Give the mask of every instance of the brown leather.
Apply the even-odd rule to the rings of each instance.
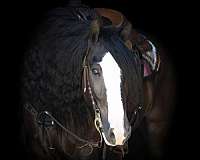
[[[133,47],[133,45],[131,41],[129,40],[127,40],[123,43],[125,44],[127,48],[131,50]]]
[[[123,24],[124,20],[124,18],[123,14],[122,14],[119,12],[115,10],[104,8],[95,8],[96,11],[103,17],[105,17],[109,19],[112,23],[112,25],[118,28],[119,27]]]

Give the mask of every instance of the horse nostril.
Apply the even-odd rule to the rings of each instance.
[[[110,132],[109,137],[113,139],[114,137],[115,139],[115,136],[113,132]]]
[[[126,137],[123,141],[123,144],[130,138],[131,134],[131,129],[132,131],[131,127],[131,125],[127,130],[124,135]]]
[[[115,141],[115,136],[113,130],[115,129],[111,128],[109,130],[109,134],[108,134],[110,139],[114,144],[116,140]]]

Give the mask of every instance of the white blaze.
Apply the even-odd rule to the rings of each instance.
[[[108,106],[108,120],[110,124],[110,128],[111,128],[115,129],[113,130],[116,140],[116,145],[122,145],[125,138],[124,135],[124,112],[122,100],[121,95],[121,72],[120,68],[110,53],[111,52],[107,52],[105,56],[103,58],[102,62],[100,62],[100,65],[102,69],[106,90]]]

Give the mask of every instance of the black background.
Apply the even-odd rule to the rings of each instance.
[[[193,159],[198,147],[193,146],[197,139],[197,126],[198,110],[197,112],[198,104],[193,103],[195,99],[194,95],[197,90],[196,82],[195,80],[199,72],[195,72],[198,65],[195,60],[199,59],[194,48],[196,40],[191,35],[197,37],[193,31],[196,31],[191,21],[195,17],[190,13],[194,11],[190,4],[176,1],[176,3],[170,0],[165,2],[163,1],[155,2],[157,1],[131,0],[82,0],[82,2],[91,6],[92,7],[102,7],[115,9],[120,11],[133,23],[133,27],[149,35],[160,42],[170,55],[175,69],[177,81],[177,97],[176,106],[169,138],[166,149],[166,159],[176,158],[174,159],[186,158]],[[20,65],[22,61],[22,55],[26,47],[35,27],[38,24],[42,14],[48,10],[64,4],[66,0],[29,0],[25,1],[19,0],[17,1],[8,1],[8,4],[2,6],[4,19],[3,23],[6,29],[2,31],[6,34],[4,41],[6,49],[1,55],[3,57],[1,61],[3,71],[2,76],[5,81],[1,84],[3,89],[1,92],[7,98],[3,98],[2,106],[1,121],[2,129],[1,133],[3,133],[1,144],[6,157],[6,159],[17,158],[21,158],[18,137],[17,139],[19,126],[17,114],[17,110],[19,97],[19,83]]]

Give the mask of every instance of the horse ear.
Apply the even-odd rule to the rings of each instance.
[[[127,48],[131,50],[133,47],[132,42],[129,40],[127,40],[123,43],[125,44]]]
[[[96,43],[98,40],[100,29],[100,23],[98,19],[95,20],[94,19],[91,23],[90,30],[90,36],[89,34],[90,37],[89,38],[92,43]]]
[[[131,38],[132,32],[132,25],[129,21],[125,19],[124,25],[121,32],[120,31],[120,36],[123,40],[125,45],[130,49],[132,49],[133,45],[132,44]]]
[[[122,30],[120,33],[121,38],[125,41],[129,39],[132,31],[132,24],[126,20],[126,21]]]
[[[100,16],[109,19],[114,27],[118,28],[122,27],[122,31],[120,33],[121,38],[124,40],[124,44],[130,49],[132,49],[132,43],[130,39],[131,32],[132,30],[132,26],[130,22],[128,22],[128,21],[121,12],[115,10],[103,8],[95,8],[95,9]]]

